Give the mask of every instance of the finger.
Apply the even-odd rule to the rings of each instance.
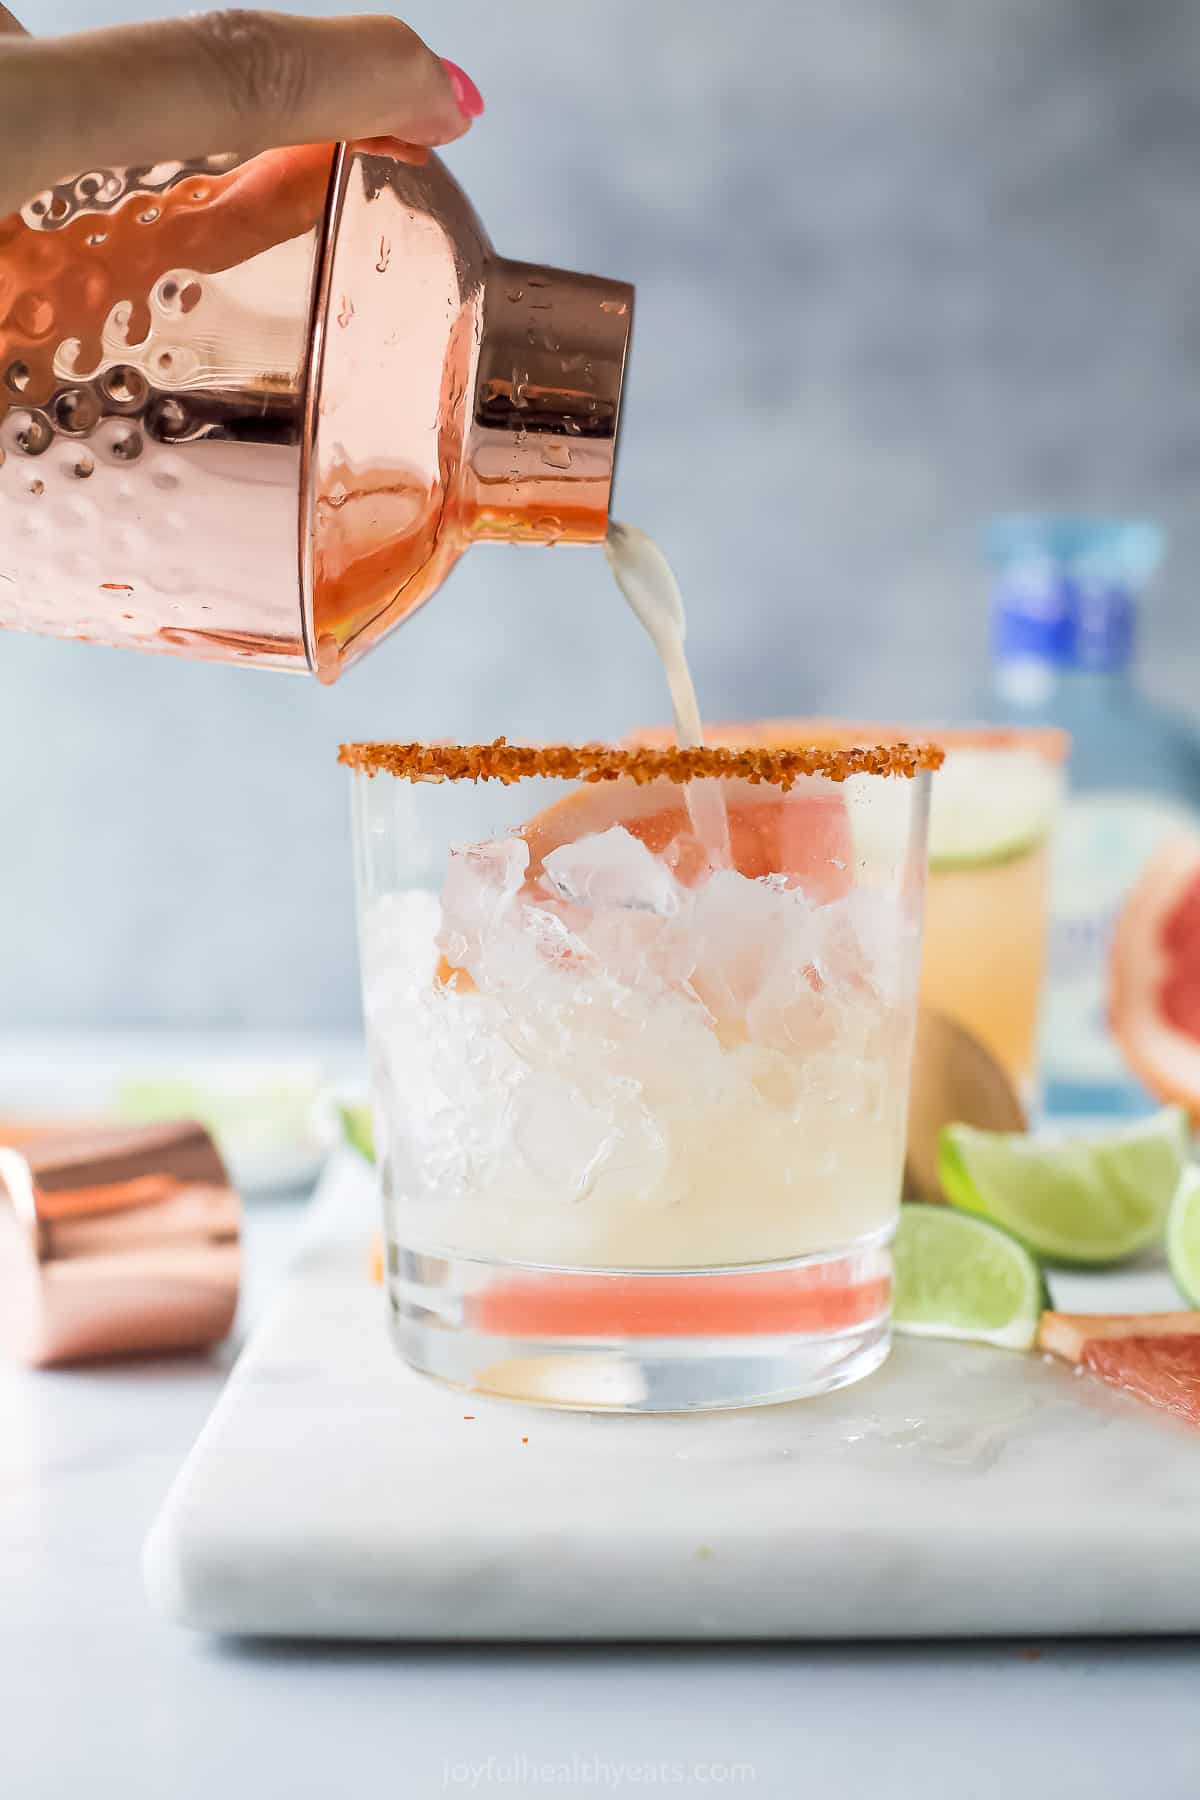
[[[0,51],[0,114],[13,149],[8,159],[27,166],[4,170],[6,190],[23,177],[22,197],[75,168],[147,162],[224,150],[248,153],[274,146],[390,134],[421,145],[448,144],[469,129],[470,118],[456,99],[456,82],[437,56],[404,23],[384,15],[315,20],[258,12],[229,11],[55,39],[19,38]]]

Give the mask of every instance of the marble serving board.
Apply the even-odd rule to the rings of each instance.
[[[167,1500],[146,1544],[145,1575],[154,1604],[176,1621],[208,1632],[369,1639],[781,1638],[1200,1631],[1200,1434],[1043,1358],[973,1346],[899,1340],[886,1367],[860,1385],[814,1400],[739,1412],[660,1417],[569,1414],[460,1394],[410,1372],[389,1347],[381,1291],[367,1280],[367,1245],[378,1213],[365,1166],[343,1155],[326,1174],[289,1280],[249,1345]],[[1060,1277],[1059,1305],[1124,1310],[1173,1304],[1167,1276],[1156,1270],[1100,1278]]]

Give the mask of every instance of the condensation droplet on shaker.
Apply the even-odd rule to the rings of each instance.
[[[94,429],[101,416],[100,402],[92,390],[85,388],[68,389],[60,395],[55,403],[55,417],[60,430],[71,435],[82,435]]]
[[[27,363],[19,358],[9,364],[5,372],[5,381],[10,390],[16,393],[23,393],[28,387],[31,377],[31,372]]]
[[[36,497],[42,496],[45,491],[45,483],[39,478],[35,478],[28,483],[28,490],[30,494]]]
[[[45,452],[53,441],[54,433],[49,420],[39,411],[13,414],[15,429],[14,443],[17,449],[24,455],[37,456]]]
[[[153,437],[170,440],[182,436],[188,428],[189,418],[187,410],[181,401],[168,395],[160,399],[147,417],[147,429]]]
[[[140,370],[129,365],[118,364],[107,371],[101,381],[101,388],[107,398],[113,405],[125,408],[133,408],[143,404],[149,392],[148,382]]]
[[[103,447],[113,459],[119,462],[132,462],[140,458],[144,447],[142,435],[138,427],[132,423],[114,423],[107,433],[103,441]]]

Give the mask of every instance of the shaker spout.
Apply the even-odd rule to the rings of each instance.
[[[618,441],[621,394],[633,316],[633,289],[626,283],[496,258],[485,273],[482,335],[464,457],[462,526],[468,540],[551,544],[559,542],[598,543],[606,536]]]
[[[597,543],[605,538],[618,437],[621,392],[633,311],[633,289],[626,284],[499,257],[465,194],[436,154],[418,167],[381,152],[373,145],[343,146],[334,178],[309,393],[309,434],[301,528],[301,562],[309,665],[328,684],[434,595],[462,553],[474,542]]]

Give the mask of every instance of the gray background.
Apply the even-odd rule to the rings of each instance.
[[[790,0],[412,0],[406,16],[437,48],[470,68],[488,98],[488,117],[450,157],[504,251],[636,280],[639,304],[617,510],[662,538],[683,580],[700,695],[712,715],[820,708],[935,714],[966,705],[985,664],[984,594],[976,557],[978,523],[995,509],[1026,504],[1148,508],[1168,524],[1173,547],[1146,631],[1146,681],[1188,707],[1200,662],[1191,587],[1200,539],[1200,9],[1186,0],[848,0],[811,6]],[[357,1010],[346,793],[334,748],[342,736],[613,734],[665,711],[657,668],[594,552],[475,549],[433,605],[332,693],[297,680],[10,636],[0,644],[0,1023],[348,1024]],[[45,32],[175,9],[102,0],[25,0],[26,23]]]

